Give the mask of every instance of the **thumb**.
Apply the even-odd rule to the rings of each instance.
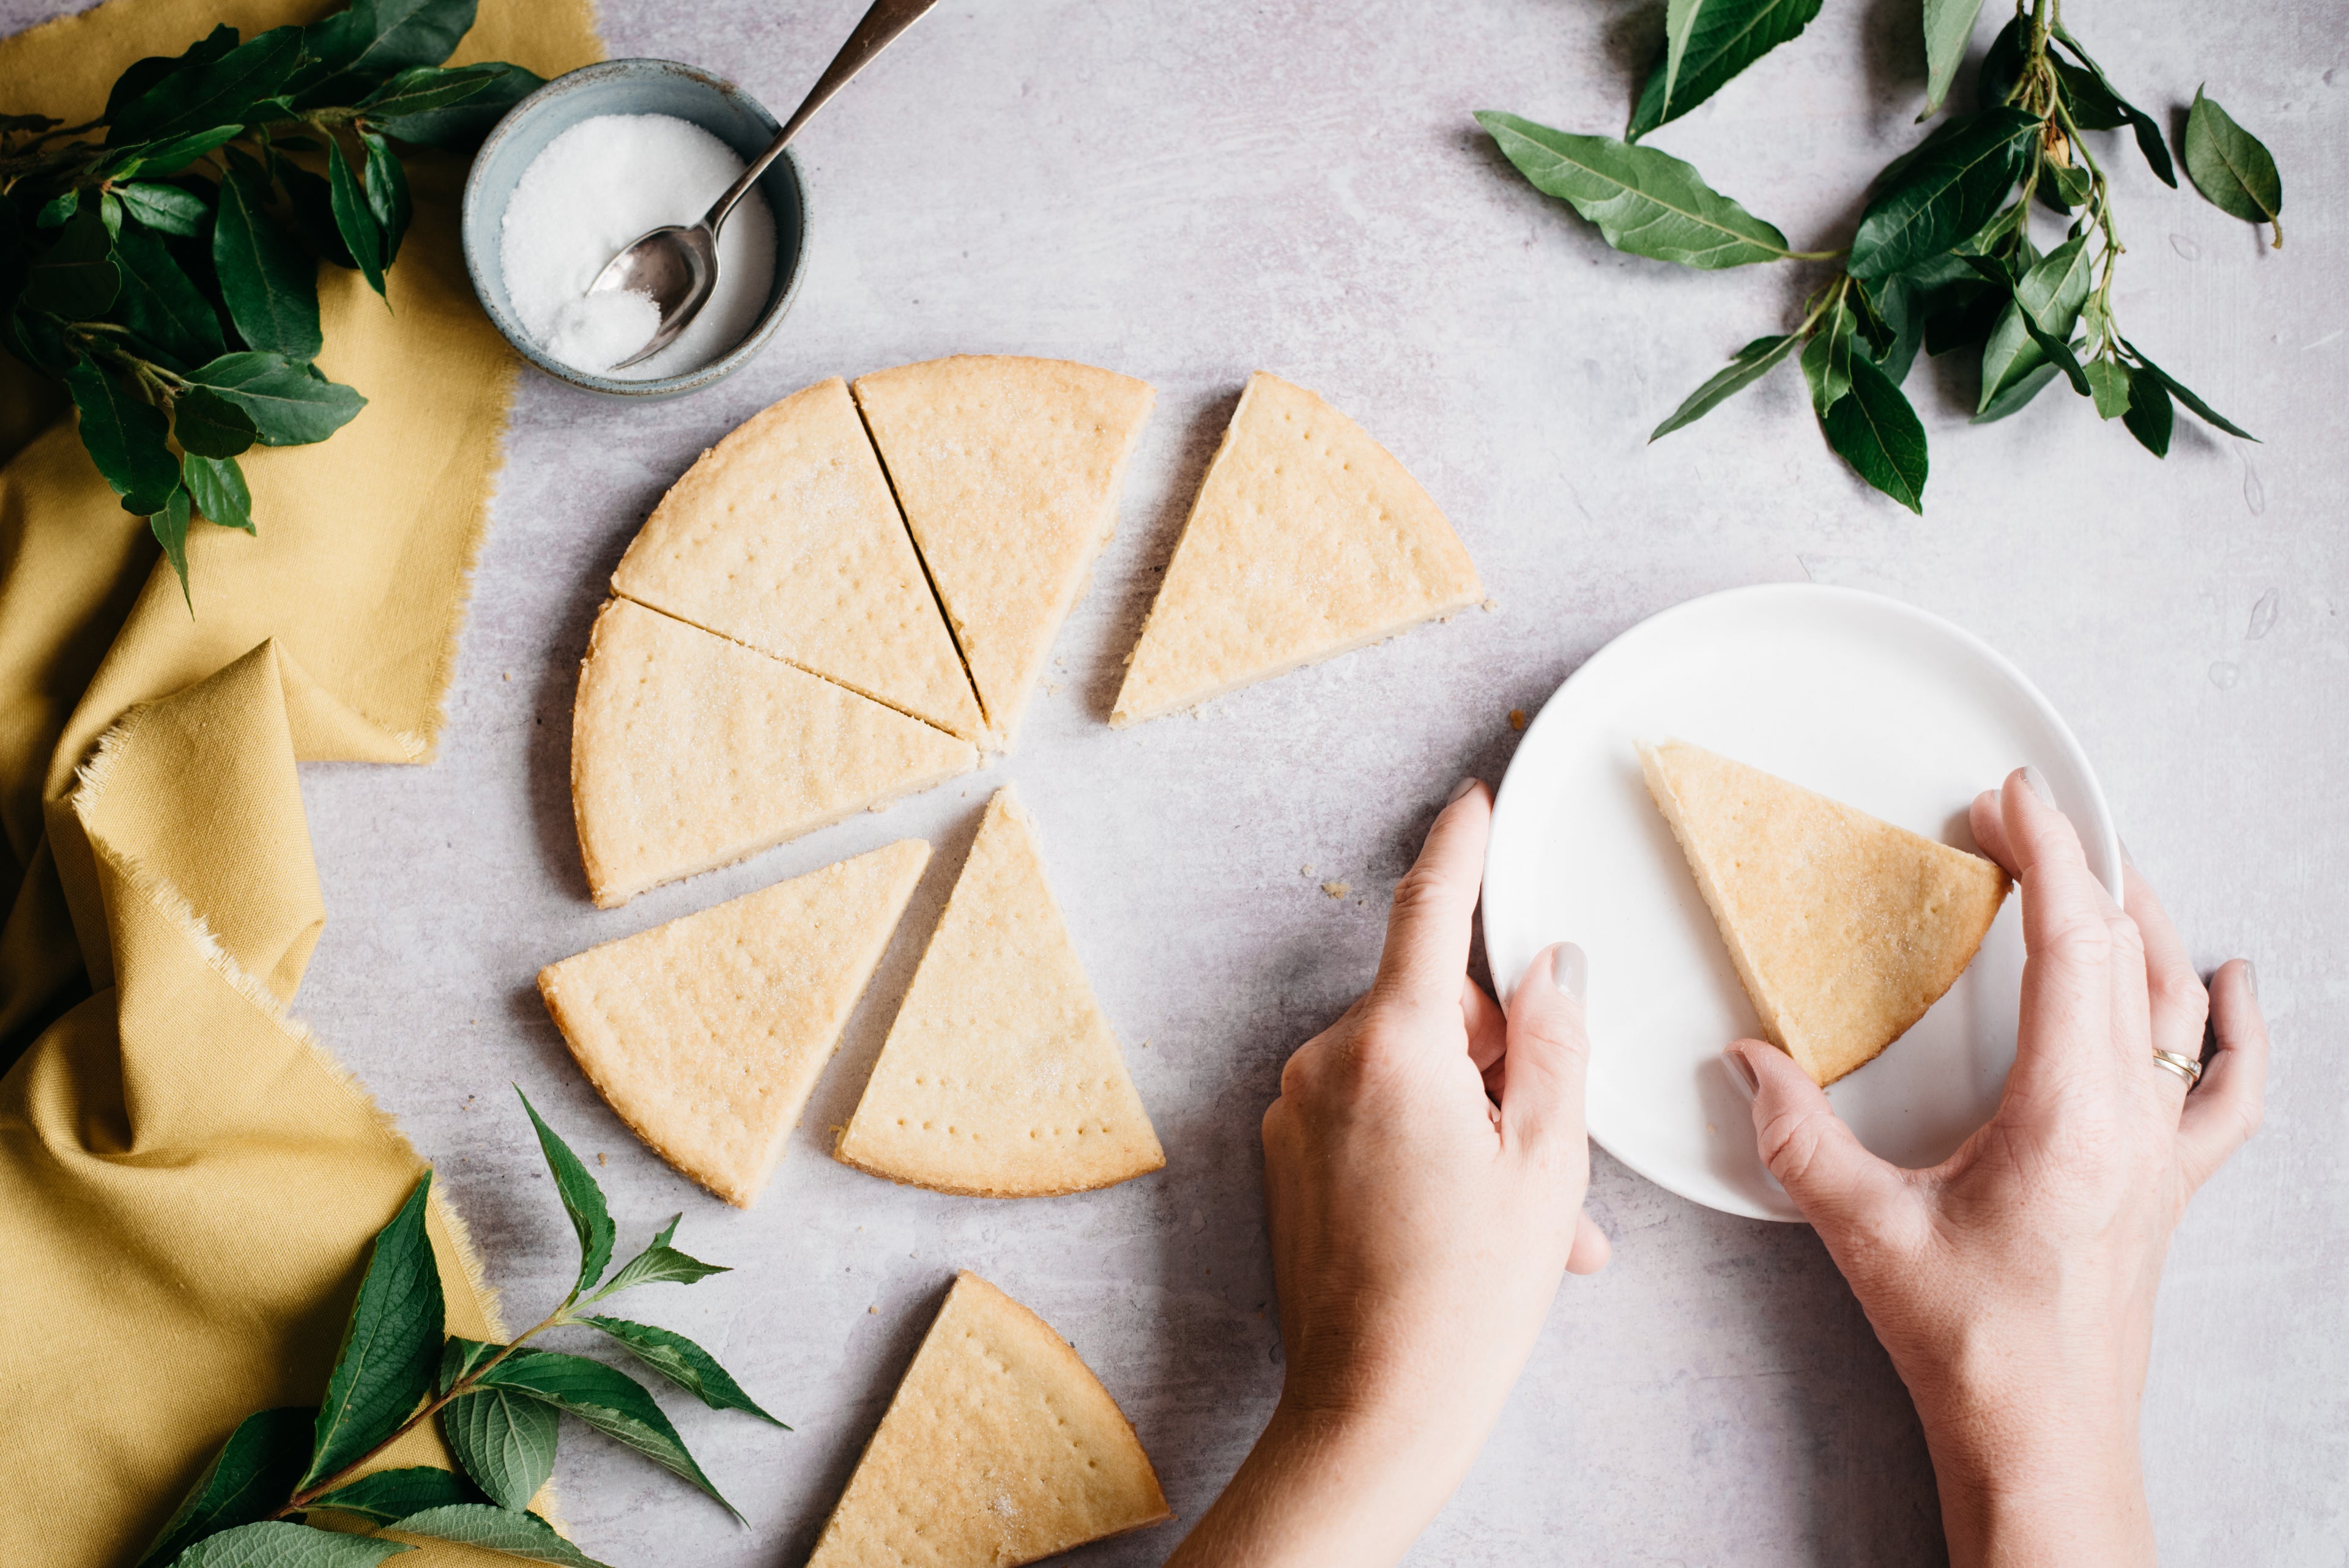
[[[1508,1002],[1500,1101],[1503,1140],[1536,1149],[1556,1139],[1584,1144],[1584,1101],[1588,1047],[1581,997],[1588,963],[1579,946],[1563,942],[1537,953]]]
[[[1804,1216],[1828,1239],[1852,1229],[1881,1229],[1909,1200],[1909,1187],[1899,1170],[1868,1151],[1835,1111],[1824,1091],[1785,1053],[1763,1041],[1744,1038],[1723,1052],[1734,1082],[1751,1094],[1758,1154]]]

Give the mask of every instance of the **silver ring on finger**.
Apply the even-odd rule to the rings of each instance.
[[[2189,1091],[2197,1085],[2203,1070],[2202,1063],[2199,1059],[2159,1048],[2155,1047],[2150,1053],[2157,1065],[2177,1074],[2186,1084]]]

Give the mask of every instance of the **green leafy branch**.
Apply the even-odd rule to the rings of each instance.
[[[1919,353],[1973,352],[1982,368],[1976,423],[2005,418],[2059,377],[2158,457],[2167,455],[2178,402],[2218,429],[2251,439],[2140,351],[2118,331],[2114,302],[2115,268],[2123,253],[2107,179],[2085,133],[2127,129],[2155,175],[2175,188],[2177,172],[2155,120],[2124,98],[2062,21],[2061,0],[2022,0],[1982,58],[1976,112],[1951,116],[1882,170],[1847,248],[1797,252],[1780,231],[1708,185],[1693,167],[1640,140],[1685,113],[1816,16],[1822,0],[1668,0],[1664,48],[1636,102],[1623,139],[1567,132],[1495,111],[1476,116],[1514,166],[1538,190],[1566,201],[1616,249],[1703,270],[1778,261],[1841,263],[1806,300],[1795,330],[1752,340],[1653,430],[1653,440],[1692,423],[1792,356],[1798,359],[1826,440],[1870,485],[1919,513],[1930,467],[1925,432],[1901,387]],[[2281,183],[2268,151],[2199,90],[2178,153],[2198,190],[2230,214],[2280,228]],[[1925,118],[1939,110],[1971,44],[1982,0],[1919,0],[1929,68]],[[2070,221],[2062,240],[2043,254],[2031,233],[2034,208]]]
[[[297,446],[326,439],[366,405],[358,391],[328,380],[313,363],[324,345],[316,288],[318,261],[358,271],[380,297],[413,212],[407,175],[393,145],[468,146],[541,78],[512,65],[440,66],[474,21],[476,0],[357,0],[308,26],[281,26],[248,40],[223,25],[179,56],[141,58],[121,74],[98,118],[71,128],[42,116],[0,114],[0,345],[31,369],[62,383],[78,411],[83,444],[126,510],[145,519],[175,570],[191,612],[185,544],[191,517],[254,533],[251,494],[237,459],[254,446]]]
[[[690,1482],[740,1518],[696,1462],[667,1417],[639,1383],[607,1364],[526,1344],[550,1329],[589,1327],[712,1408],[742,1411],[779,1426],[701,1346],[675,1331],[580,1310],[642,1284],[692,1282],[725,1271],[671,1247],[677,1218],[606,1280],[616,1233],[602,1190],[582,1161],[522,1097],[582,1250],[578,1273],[564,1300],[539,1323],[502,1346],[447,1334],[441,1282],[425,1228],[431,1172],[428,1171],[377,1239],[321,1404],[260,1411],[237,1426],[138,1565],[144,1568],[226,1568],[263,1561],[280,1568],[364,1568],[412,1547],[396,1535],[448,1540],[574,1568],[600,1568],[528,1507],[553,1470],[561,1415],[569,1415]],[[367,1470],[392,1444],[435,1418],[460,1467]],[[372,1526],[376,1533],[357,1534],[313,1524],[314,1513]]]

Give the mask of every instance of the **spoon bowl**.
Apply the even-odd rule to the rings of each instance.
[[[670,346],[696,317],[714,288],[719,270],[715,232],[707,220],[691,225],[659,227],[636,239],[606,264],[591,284],[588,293],[632,292],[648,296],[659,313],[659,325],[643,348],[612,366],[616,369],[631,367]]]

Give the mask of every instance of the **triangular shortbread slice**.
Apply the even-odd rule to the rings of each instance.
[[[1918,1021],[1969,965],[2005,898],[2010,880],[1996,863],[1909,831],[1753,768],[1682,741],[1639,747],[1648,788],[1681,844],[1767,1036],[1823,1087],[1868,1062]]]
[[[647,888],[726,864],[976,767],[978,753],[971,744],[787,664],[628,601],[606,603],[594,626],[574,705],[572,780],[574,811],[588,882],[596,904],[614,907]]]
[[[858,1107],[837,1143],[836,1158],[871,1173],[942,1191],[997,1198],[1059,1194],[1108,1186],[1164,1167],[1164,1154],[1071,944],[1047,882],[1026,815],[1006,789],[990,800],[973,847],[894,1023]]]
[[[542,969],[537,979],[543,1001],[581,1068],[624,1121],[668,1162],[725,1201],[747,1209],[762,1190],[930,855],[926,841],[905,840],[580,954]]]
[[[751,418],[704,454],[670,489],[628,548],[613,578],[614,593],[781,658],[969,740],[981,738],[981,717],[972,688],[844,382],[835,377],[800,391]]]
[[[967,355],[898,367],[858,378],[854,391],[970,671],[996,743],[1009,749],[1033,685],[1100,546],[1112,534],[1124,468],[1155,397],[1148,383],[1065,360]]]
[[[1443,514],[1402,464],[1350,420],[1310,392],[1259,371],[1247,384],[1206,473],[1133,654],[1110,722],[1122,727],[1194,707],[1244,685],[1281,675],[1480,603],[1485,595],[1473,562]]]
[[[1152,1463],[1114,1401],[1071,1347],[1034,1313],[976,1274],[961,1272],[885,1411],[816,1545],[807,1568],[898,1568],[916,1562],[932,1568],[1006,1568],[1037,1562],[1081,1544],[1156,1524],[1172,1517]]]

